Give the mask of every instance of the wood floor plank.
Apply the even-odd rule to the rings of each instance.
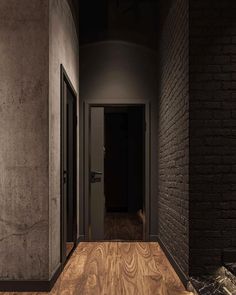
[[[143,238],[143,224],[142,220],[138,214],[134,213],[106,213],[105,219],[105,223],[104,227],[105,231],[105,240],[111,241],[112,240],[134,241],[141,241]]]
[[[183,291],[184,289],[183,285],[173,268],[162,250],[159,245],[160,244],[154,243],[150,243],[150,249],[156,264],[165,281],[165,287],[162,287],[167,290],[162,292],[164,293],[162,294],[171,294],[175,295],[180,294],[190,294],[187,292]],[[181,289],[182,291],[183,292],[179,293]],[[172,292],[170,293],[167,292]]]
[[[174,270],[158,244],[154,243],[137,242],[133,243],[127,242],[97,242],[93,243],[81,243],[74,252],[59,279],[50,293],[41,293],[37,292],[31,293],[18,293],[0,292],[0,295],[41,295],[45,294],[52,295],[147,295],[190,295],[191,293],[186,291]]]
[[[118,267],[119,271],[120,290],[120,294],[138,294],[138,284],[137,280],[138,276],[138,272],[137,257],[135,257],[135,253],[136,243],[122,242],[118,243],[118,257],[119,259],[117,267]]]

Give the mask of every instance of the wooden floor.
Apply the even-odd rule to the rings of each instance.
[[[81,243],[76,249],[50,294],[65,295],[158,295],[182,295],[193,294],[186,291],[157,243],[151,243],[137,242],[133,243],[123,242],[98,242],[94,243]],[[28,294],[47,294],[45,293],[19,293],[19,295]],[[18,294],[16,293],[0,293],[1,295]]]
[[[105,218],[104,226],[105,240],[118,240],[135,241],[139,241],[143,240],[143,224],[141,218],[135,213],[106,213]]]

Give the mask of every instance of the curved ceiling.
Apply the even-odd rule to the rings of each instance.
[[[82,44],[104,40],[118,39],[140,44],[153,48],[157,48],[158,28],[158,8],[159,0],[79,0],[79,28],[80,44]],[[78,4],[78,1],[74,0],[73,1]]]

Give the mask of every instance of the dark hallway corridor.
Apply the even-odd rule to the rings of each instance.
[[[236,0],[7,0],[0,0],[0,66],[1,70],[0,89],[0,292],[5,295],[22,293],[37,294],[48,293],[60,295],[67,294],[98,295],[102,294],[131,295],[188,295],[236,295],[236,36]]]

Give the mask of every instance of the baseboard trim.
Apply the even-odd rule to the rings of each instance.
[[[84,235],[80,235],[77,240],[77,246],[80,242],[84,242],[85,240],[85,236]]]
[[[149,241],[152,242],[158,242],[158,236],[156,235],[149,235]]]
[[[163,251],[167,257],[172,266],[179,277],[183,284],[186,288],[188,287],[189,279],[185,274],[172,255],[169,251],[167,247],[166,247],[164,243],[159,236],[155,235],[150,235],[150,241],[157,242],[158,242]]]
[[[61,273],[62,272],[62,268],[61,263],[50,280],[40,281],[18,281],[14,280],[4,281],[0,281],[0,292],[50,292]]]

